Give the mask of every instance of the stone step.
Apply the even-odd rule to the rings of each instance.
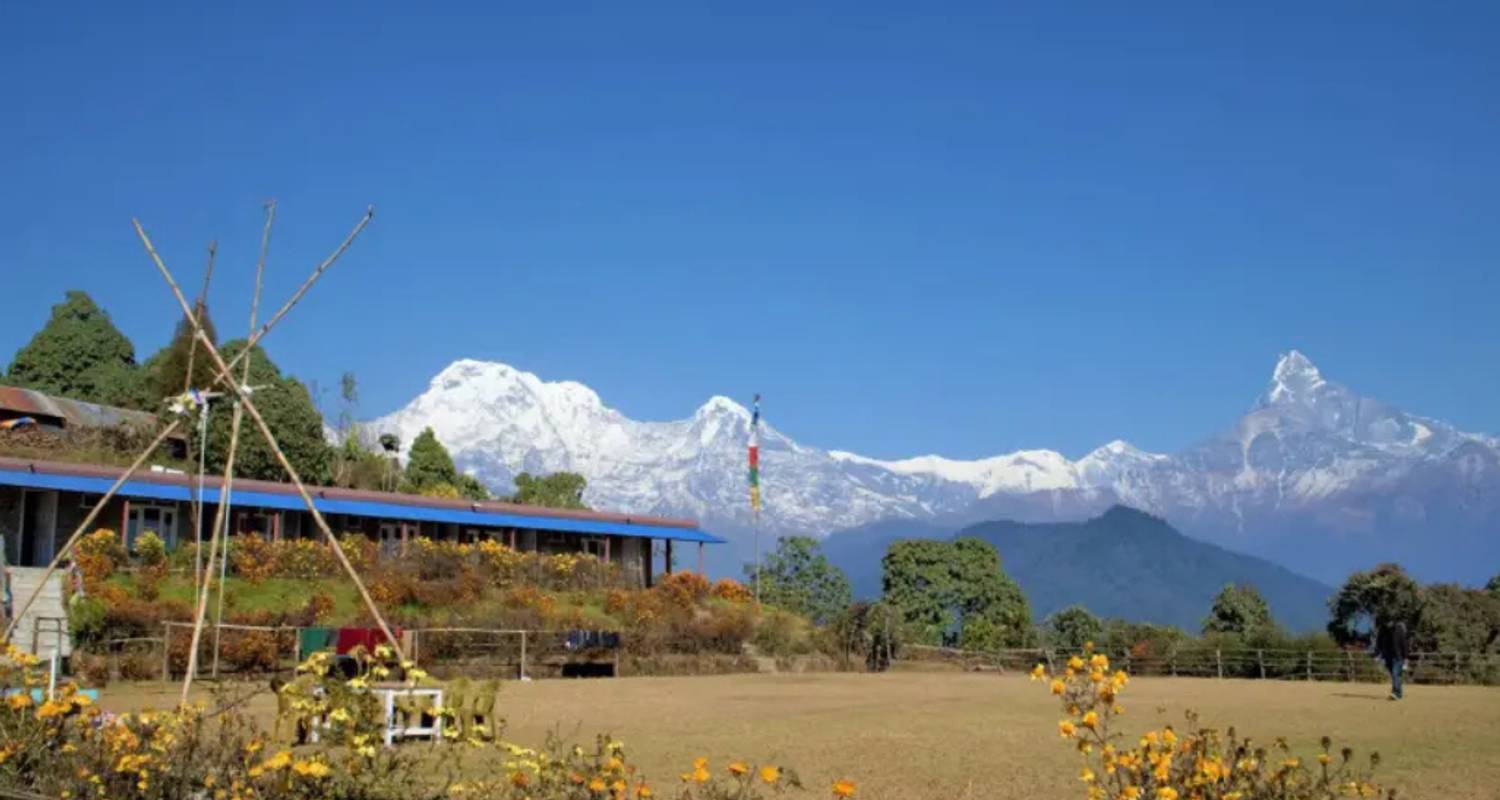
[[[57,571],[42,586],[42,578],[47,570],[40,568],[10,567],[9,571],[13,610],[18,610],[40,585],[42,590],[25,615],[19,620],[12,637],[14,643],[23,650],[43,658],[49,658],[58,649],[63,657],[71,656],[72,644],[68,630],[63,588],[66,575]]]

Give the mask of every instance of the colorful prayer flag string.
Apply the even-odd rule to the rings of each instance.
[[[759,471],[759,431],[760,411],[759,407],[760,395],[756,392],[754,399],[748,450],[749,480],[750,500],[752,511],[756,516],[760,512],[761,506]]]

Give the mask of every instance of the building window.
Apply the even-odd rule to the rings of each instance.
[[[137,539],[146,531],[153,532],[170,546],[175,546],[177,539],[177,528],[178,508],[173,506],[142,504],[131,504],[127,521],[126,546],[133,552]]]
[[[607,546],[606,539],[593,537],[582,539],[582,550],[585,554],[594,556],[601,559],[606,558]]]

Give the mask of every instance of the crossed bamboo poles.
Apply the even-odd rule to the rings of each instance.
[[[131,220],[137,234],[178,304],[196,342],[210,360],[216,374],[214,384],[227,386],[236,398],[220,498],[197,603],[189,662],[180,700],[186,705],[195,674],[210,585],[221,541],[227,533],[222,521],[232,489],[234,465],[243,417],[248,414],[281,468],[285,471],[345,572],[350,577],[385,638],[399,651],[399,643],[307,489],[301,477],[285,455],[274,434],[255,405],[247,384],[251,353],[258,342],[274,328],[354,242],[373,217],[372,205],[340,244],[312,272],[285,303],[257,329],[256,319],[275,208],[275,203],[268,203],[250,318],[250,333],[243,350],[227,363],[206,331],[138,219]],[[6,626],[1,642],[9,642],[19,621],[28,612],[55,571],[121,487],[171,434],[182,426],[182,416],[169,423],[101,497],[51,561],[41,581]],[[233,370],[242,366],[244,378],[236,382]]]

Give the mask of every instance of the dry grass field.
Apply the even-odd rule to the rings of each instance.
[[[1080,798],[1076,755],[1056,738],[1059,710],[1044,689],[1019,676],[934,672],[897,672],[879,675],[844,674],[760,675],[508,683],[501,695],[511,741],[540,744],[550,730],[575,740],[591,740],[595,732],[610,732],[626,743],[629,754],[658,785],[671,785],[695,756],[704,755],[721,764],[734,757],[795,767],[818,793],[838,776],[856,780],[861,798]],[[1491,800],[1500,796],[1500,688],[1411,686],[1406,701],[1389,703],[1379,685],[1143,677],[1132,682],[1123,699],[1135,728],[1181,721],[1184,709],[1197,709],[1206,725],[1236,725],[1241,732],[1266,741],[1279,734],[1310,755],[1324,733],[1362,753],[1378,750],[1384,759],[1379,775],[1405,797]],[[170,705],[176,694],[159,685],[118,686],[106,692],[103,705],[111,710]],[[252,712],[269,724],[273,700],[267,692],[249,703]]]

